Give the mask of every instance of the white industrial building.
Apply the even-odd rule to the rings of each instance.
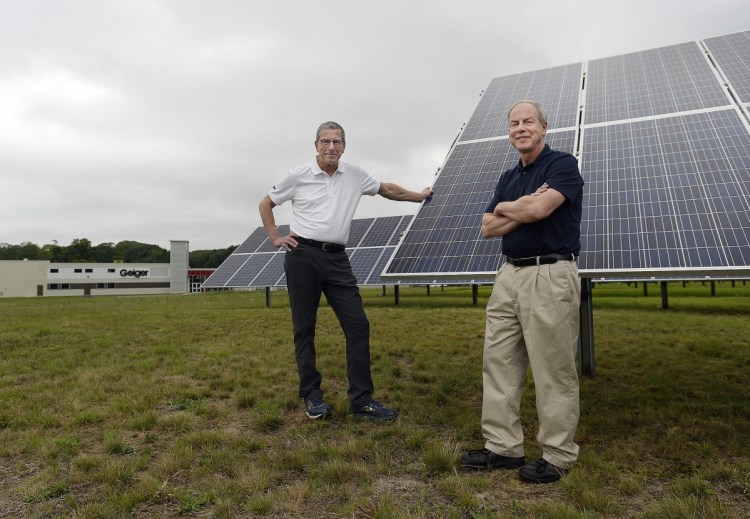
[[[186,293],[197,290],[202,280],[195,277],[206,278],[213,269],[189,270],[189,247],[187,241],[174,241],[170,241],[170,263],[57,263],[46,260],[12,260],[0,261],[0,297],[75,296],[153,294]]]

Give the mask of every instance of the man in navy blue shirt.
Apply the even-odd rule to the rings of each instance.
[[[509,139],[520,155],[518,165],[502,174],[483,216],[482,229],[484,239],[501,236],[505,262],[497,274],[492,293],[487,305],[483,371],[482,431],[486,441],[484,448],[466,452],[462,458],[463,466],[477,469],[518,468],[522,480],[538,483],[550,483],[558,480],[577,462],[579,447],[574,441],[579,415],[579,385],[575,360],[579,331],[580,282],[576,261],[580,248],[580,224],[582,212],[583,181],[576,160],[572,155],[551,149],[544,141],[547,129],[547,116],[539,103],[524,100],[514,104],[508,112]],[[542,458],[526,464],[520,416],[520,401],[529,364],[535,381],[539,427],[538,440],[542,448]]]

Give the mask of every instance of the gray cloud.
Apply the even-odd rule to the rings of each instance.
[[[89,238],[94,244],[128,239],[168,246],[169,239],[188,239],[192,249],[221,248],[241,242],[260,222],[256,208],[261,197],[289,168],[312,160],[314,131],[319,123],[332,118],[347,127],[347,160],[361,165],[377,177],[415,189],[431,184],[451,145],[492,77],[674,44],[748,29],[743,1],[725,0],[685,8],[683,3],[633,1],[603,8],[601,2],[564,0],[510,4],[487,0],[460,3],[443,1],[312,2],[284,0],[260,3],[241,1],[47,1],[3,2],[0,37],[0,242],[68,243],[75,238]],[[356,217],[416,212],[416,205],[365,197]],[[289,223],[289,207],[277,208],[277,222]]]

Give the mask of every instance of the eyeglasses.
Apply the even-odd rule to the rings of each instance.
[[[335,148],[339,148],[343,146],[344,142],[343,140],[320,139],[318,142],[322,147],[327,148],[328,148],[332,143]]]

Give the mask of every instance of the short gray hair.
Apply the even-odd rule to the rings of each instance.
[[[513,110],[517,105],[527,103],[525,104],[530,104],[535,107],[538,113],[538,117],[540,124],[544,124],[548,122],[547,115],[545,111],[539,103],[535,101],[531,100],[519,100],[512,105],[508,111],[507,118],[510,122],[510,115]]]
[[[339,124],[333,121],[329,121],[320,125],[317,130],[316,135],[316,142],[319,140],[320,134],[322,130],[340,130],[341,132],[342,141],[346,142],[344,128]]]

